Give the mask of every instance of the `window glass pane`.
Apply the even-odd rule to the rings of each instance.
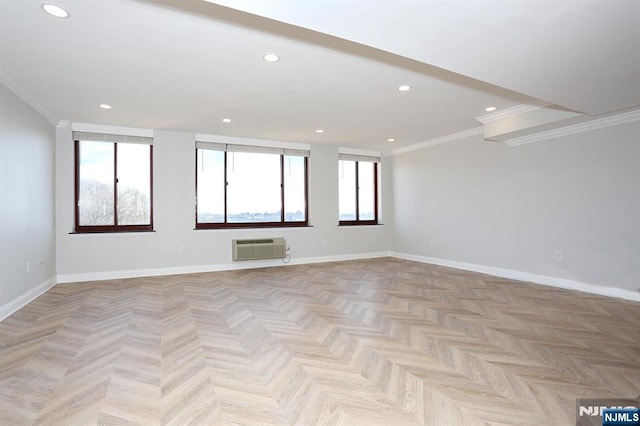
[[[198,223],[224,223],[224,187],[225,182],[224,175],[224,152],[204,149],[197,149],[197,219]]]
[[[281,222],[281,216],[280,155],[237,152],[228,152],[227,167],[227,222],[232,223],[261,222]]]
[[[359,196],[358,200],[359,206],[359,220],[375,220],[375,202],[374,169],[377,164],[370,162],[358,162],[358,174]]]
[[[284,183],[285,217],[285,221],[289,222],[298,221],[304,222],[306,220],[305,215],[305,158],[298,156],[284,156]]]
[[[114,144],[109,142],[79,141],[79,192],[78,207],[79,215],[78,222],[80,226],[114,225]]]
[[[118,199],[117,203],[118,225],[149,225],[151,221],[151,196],[150,191],[151,187],[150,162],[150,145],[118,143],[117,148],[117,187]]]
[[[339,220],[356,220],[356,196],[355,173],[355,161],[351,161],[339,160]]]

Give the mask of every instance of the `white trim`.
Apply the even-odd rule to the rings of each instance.
[[[310,144],[306,143],[299,143],[272,140],[238,137],[196,133],[195,138],[196,142],[207,142],[227,144],[243,145],[278,148],[291,149],[305,150],[309,151],[311,148]]]
[[[579,291],[594,294],[640,302],[640,292],[636,292],[624,289],[608,287],[585,283],[567,279],[534,274],[522,271],[487,266],[467,263],[443,259],[396,252],[391,252],[390,255],[397,258],[419,262],[444,266],[459,269],[482,273],[494,276],[560,288]]]
[[[576,124],[558,128],[529,135],[505,140],[504,143],[511,147],[537,142],[560,137],[624,124],[640,121],[640,109],[632,111],[596,119]]]
[[[1,72],[0,73],[0,83],[4,84],[7,88],[42,116],[48,121],[55,125],[60,121],[49,111],[43,107],[29,95],[15,84],[10,78]]]
[[[390,257],[466,270],[494,276],[577,291],[640,302],[640,293],[628,290],[601,286],[565,279],[534,274],[521,271],[500,268],[416,255],[391,251],[324,256],[301,258],[292,258],[290,262],[285,264],[281,260],[247,261],[222,264],[134,270],[97,272],[60,275],[47,281],[0,307],[0,321],[22,308],[39,296],[43,294],[58,283],[68,283],[116,279],[182,274],[236,270],[330,262]]]
[[[120,232],[82,232],[78,233],[74,232],[69,232],[67,235],[72,238],[108,238],[115,237],[113,238],[128,237],[141,237],[146,236],[150,237],[152,236],[156,236],[157,229],[152,231],[142,231]]]
[[[339,225],[341,224],[336,225],[336,228],[340,230],[341,229],[355,229],[353,228],[359,229],[380,228],[384,227],[384,223],[376,223],[378,224],[357,225]]]
[[[292,258],[290,262],[286,263],[279,259],[273,259],[257,261],[244,261],[222,264],[200,265],[178,267],[117,271],[112,271],[72,274],[58,275],[58,283],[67,283],[91,281],[145,277],[169,275],[198,273],[261,268],[294,265],[318,263],[386,257],[390,256],[389,252],[372,252],[370,253],[364,253],[303,258]]]
[[[144,136],[133,136],[129,134],[124,135],[111,133],[99,133],[79,131],[72,131],[72,139],[80,141],[97,142],[120,143],[132,144],[153,145],[153,138]]]
[[[476,117],[476,120],[485,125],[489,123],[501,120],[511,118],[523,114],[541,109],[551,106],[552,104],[544,101],[540,101],[529,104],[522,104],[509,108],[495,112]]]
[[[107,134],[130,136],[149,137],[153,138],[154,134],[154,131],[150,129],[136,128],[125,127],[84,123],[78,123],[74,122],[71,129],[75,132],[102,133]]]
[[[52,277],[36,287],[26,292],[0,307],[0,322],[6,318],[49,290],[51,288],[56,285],[56,278]]]
[[[511,147],[532,143],[574,134],[640,121],[640,109],[605,117],[593,119],[589,121],[557,128],[503,141],[507,145]],[[389,155],[396,155],[434,146],[463,139],[475,135],[483,135],[484,131],[484,127],[477,127],[419,143],[387,151]],[[508,114],[501,118],[505,118],[518,114],[513,114],[514,109],[520,113],[531,111],[545,106],[522,105],[517,107],[512,108]],[[526,107],[530,108],[528,111]]]
[[[274,228],[266,227],[258,227],[246,228],[242,227],[236,228],[204,228],[200,229],[194,228],[192,232],[199,233],[240,233],[244,232],[254,234],[261,231],[268,231],[264,234],[272,234],[271,229],[275,232],[286,231],[286,232],[293,231],[314,230],[314,225],[310,224],[306,226],[293,226],[273,227]],[[263,237],[255,237],[258,238],[263,238]],[[264,237],[267,238],[271,237]]]
[[[360,149],[344,147],[338,147],[338,153],[341,154],[355,155],[360,156],[381,157],[382,153],[379,151],[364,149]]]
[[[381,157],[379,156],[359,155],[353,154],[339,153],[338,156],[339,161],[355,161],[362,162],[381,163]]]
[[[483,135],[483,126],[474,128],[454,133],[408,146],[395,149],[388,151],[390,155],[396,155],[413,151],[433,146],[455,141],[463,139],[472,136]]]

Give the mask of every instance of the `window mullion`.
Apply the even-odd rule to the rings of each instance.
[[[355,185],[356,189],[355,194],[355,201],[356,205],[355,214],[356,222],[360,222],[359,207],[359,163],[357,160],[355,163]]]
[[[228,174],[228,164],[227,166],[228,158],[228,153],[226,150],[224,153],[224,219],[223,223],[227,224],[228,223],[227,214],[228,216],[227,201],[228,179],[227,172]]]
[[[198,188],[199,186],[199,164],[198,159],[200,155],[201,161],[202,161],[203,156],[202,152],[197,149],[196,148],[195,167],[195,192],[194,196],[195,214],[195,220],[196,228],[199,221],[198,216],[199,206],[201,201],[199,198]],[[202,168],[204,167],[202,164]]]
[[[377,224],[378,222],[378,169],[378,163],[374,163],[374,195],[374,219]]]
[[[117,161],[118,157],[117,152],[118,148],[118,144],[114,142],[114,207],[113,205],[114,213],[114,221],[113,225],[116,229],[118,226],[118,172],[118,168]]]
[[[306,156],[304,159],[304,190],[305,202],[304,200],[305,208],[305,222],[308,223],[309,219],[309,194],[308,189],[309,191],[308,178],[308,159]]]
[[[153,230],[153,205],[154,207],[153,196],[154,191],[153,188],[153,145],[149,145],[149,168],[150,178],[149,182],[150,184],[149,191],[150,203],[149,208],[150,206],[150,211],[149,224]]]
[[[80,226],[80,210],[79,206],[80,200],[80,142],[76,139],[74,148],[75,162],[75,169],[74,173],[75,177],[75,230],[78,230]]]
[[[281,205],[281,209],[280,222],[283,223],[285,222],[285,201],[284,178],[284,155],[280,155],[280,176],[281,180],[280,183]]]

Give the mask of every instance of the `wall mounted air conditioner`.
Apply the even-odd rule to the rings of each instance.
[[[234,261],[251,260],[265,259],[284,258],[286,254],[286,243],[284,238],[268,238],[266,239],[236,239],[232,240],[232,257]]]

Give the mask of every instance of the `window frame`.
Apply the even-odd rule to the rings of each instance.
[[[285,221],[285,172],[284,161],[287,154],[283,152],[279,154],[280,176],[280,221],[276,222],[228,222],[228,202],[227,198],[228,190],[228,157],[229,151],[224,150],[224,192],[223,196],[224,204],[224,222],[198,222],[198,150],[207,148],[200,148],[196,146],[195,154],[195,160],[196,164],[195,171],[195,230],[210,229],[267,228],[296,227],[309,227],[309,197],[308,184],[309,180],[308,171],[308,155],[304,156],[304,199],[305,205],[304,209],[305,221]]]
[[[355,161],[355,212],[355,220],[339,220],[339,226],[379,225],[379,215],[378,210],[379,196],[378,183],[379,161],[363,161],[355,159],[350,159],[340,158],[339,161]],[[359,196],[360,198],[359,175],[359,164],[360,162],[373,163],[374,168],[373,171],[374,206],[374,218],[372,219],[363,220],[359,219],[360,215]]]
[[[149,144],[150,192],[150,209],[149,213],[150,219],[149,224],[135,225],[118,225],[118,163],[117,159],[118,145],[126,142],[120,142],[109,140],[104,140],[103,142],[114,144],[113,158],[114,162],[114,201],[113,205],[114,211],[114,225],[80,225],[80,142],[83,140],[79,138],[74,138],[74,210],[75,214],[74,221],[74,233],[113,233],[136,232],[154,232],[153,211],[153,192],[153,144]]]

